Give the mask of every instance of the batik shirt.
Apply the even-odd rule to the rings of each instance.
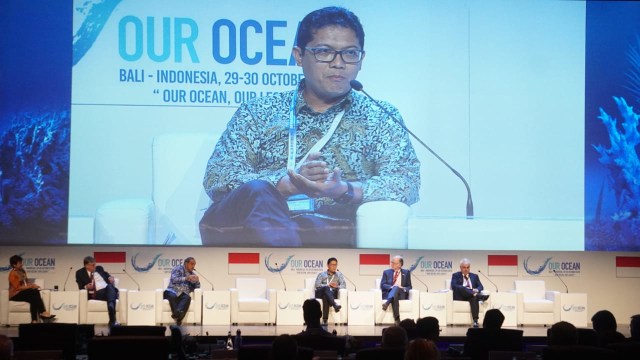
[[[317,275],[315,283],[315,289],[318,289],[324,286],[328,286],[332,282],[336,283],[340,289],[346,289],[346,283],[344,277],[342,273],[336,271],[335,273],[330,275],[327,271],[323,271]]]
[[[172,269],[168,287],[166,290],[173,292],[178,296],[184,293],[189,294],[197,288],[200,288],[200,282],[191,282],[186,280],[186,276],[195,274],[192,272],[187,272],[185,267],[182,265],[178,265],[180,266],[176,266]]]
[[[287,175],[287,159],[288,153],[290,106],[295,91],[299,92],[295,109],[297,120],[297,144],[296,163],[302,159],[313,146],[329,129],[335,117],[340,111],[345,110],[342,120],[329,140],[320,151],[330,170],[338,166],[343,172],[342,180],[362,183],[363,196],[362,202],[385,200],[394,200],[410,205],[419,201],[420,175],[420,164],[406,132],[378,106],[363,95],[352,90],[340,101],[324,112],[320,113],[313,111],[306,103],[302,95],[304,80],[297,90],[272,94],[242,104],[232,117],[209,159],[203,184],[206,191],[214,203],[220,201],[224,196],[244,183],[254,180],[265,180],[275,186],[281,178]],[[357,205],[342,205],[329,198],[320,198],[315,201],[316,210],[323,208],[341,208],[350,207],[354,212]],[[386,102],[381,102],[384,107],[402,121],[397,109]]]

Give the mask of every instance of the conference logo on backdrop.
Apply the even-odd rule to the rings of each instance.
[[[224,303],[214,302],[213,303],[209,302],[205,302],[204,305],[206,309],[211,310],[224,311],[228,310],[230,306],[228,303]]]
[[[453,261],[447,259],[431,258],[431,259],[420,256],[408,267],[409,271],[413,273],[417,273],[428,276],[435,275],[444,275],[451,274],[453,267]]]
[[[315,275],[325,269],[325,260],[315,258],[296,258],[295,255],[283,256],[276,256],[272,258],[273,253],[265,257],[264,263],[267,270],[273,273],[283,272],[288,268],[287,272],[292,272],[298,275]]]
[[[78,305],[76,304],[65,304],[64,302],[60,304],[54,302],[52,305],[51,304],[53,310],[57,312],[62,311],[74,311],[77,309]]]
[[[25,271],[29,274],[40,273],[38,274],[54,273],[56,265],[56,257],[30,257],[25,255],[24,253],[17,254],[23,258],[23,267]],[[12,268],[10,264],[8,265],[0,267],[0,272],[9,272]]]
[[[581,272],[581,262],[579,261],[567,259],[561,259],[561,261],[552,261],[554,257],[537,258],[529,255],[523,262],[523,267],[526,273],[533,276],[579,276]]]
[[[140,252],[131,257],[131,264],[134,270],[139,273],[171,273],[172,269],[176,266],[184,264],[184,258],[162,257],[163,253],[157,253],[153,255],[149,255],[149,253],[140,253]]]

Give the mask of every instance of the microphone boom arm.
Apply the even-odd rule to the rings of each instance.
[[[417,141],[461,180],[466,188],[467,193],[466,216],[471,219],[474,215],[474,209],[470,187],[464,177],[456,170],[452,167],[416,135],[394,116],[376,100],[367,93],[363,88],[362,84],[356,80],[351,80],[350,85],[354,90],[362,92],[370,99],[392,119],[399,125]]]

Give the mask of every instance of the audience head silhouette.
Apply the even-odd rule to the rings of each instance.
[[[640,314],[636,314],[631,317],[630,324],[630,334],[632,339],[636,340],[640,340]]]
[[[284,334],[279,336],[274,339],[270,353],[270,359],[275,360],[296,360],[298,357],[298,346],[296,340],[292,335]]]
[[[504,321],[505,317],[499,309],[490,309],[485,312],[485,316],[483,322],[483,328],[490,329],[494,329],[496,330],[501,328]]]
[[[416,326],[417,332],[419,337],[430,340],[435,341],[439,339],[440,331],[439,322],[437,318],[430,316],[418,319]]]
[[[591,319],[593,327],[593,329],[597,332],[617,331],[617,324],[616,320],[614,316],[610,311],[606,310],[600,310],[593,315]]]
[[[322,316],[322,312],[321,307],[318,301],[314,299],[307,299],[303,304],[303,316],[305,323],[309,326],[320,326],[320,320]]]
[[[407,333],[402,327],[396,326],[392,326],[383,330],[382,335],[381,347],[386,348],[405,348],[408,342],[408,338]]]
[[[548,343],[551,346],[565,346],[576,345],[578,342],[578,335],[576,327],[572,324],[568,322],[564,321],[560,321],[552,325],[552,326],[549,332]]]
[[[410,342],[407,346],[404,359],[407,360],[440,360],[440,353],[436,345],[433,341],[426,339],[415,339]]]

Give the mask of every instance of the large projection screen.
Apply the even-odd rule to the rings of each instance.
[[[344,6],[358,15],[364,27],[366,56],[358,78],[370,95],[397,106],[408,127],[468,180],[475,206],[473,219],[465,215],[467,192],[459,179],[415,140],[413,144],[421,164],[420,201],[411,207],[406,240],[385,244],[388,248],[492,250],[639,250],[638,238],[624,239],[599,225],[595,240],[584,237],[594,220],[620,219],[621,209],[616,201],[615,170],[602,164],[595,145],[610,146],[606,128],[598,118],[600,106],[613,116],[620,116],[612,96],[625,96],[631,106],[638,100],[623,82],[590,99],[589,76],[607,78],[612,69],[601,62],[612,45],[597,41],[602,28],[619,40],[619,73],[630,71],[626,53],[633,48],[634,33],[611,19],[624,14],[631,22],[640,11],[635,4],[562,1],[351,1],[302,3],[298,1],[112,1],[74,1],[73,8],[60,6],[55,10],[66,15],[69,38],[62,48],[70,51],[69,102],[68,184],[67,223],[53,231],[56,236],[35,235],[43,243],[164,245],[200,245],[197,223],[210,202],[202,190],[202,173],[217,139],[240,104],[258,95],[295,89],[303,71],[290,59],[298,22],[310,11],[329,5]],[[9,129],[9,115],[24,114],[24,109],[9,109],[4,106],[0,132]],[[1,243],[18,242],[12,232]],[[610,234],[614,241],[601,241],[602,233]],[[1,226],[9,229],[18,222],[5,221]],[[129,235],[109,237],[105,233]]]

